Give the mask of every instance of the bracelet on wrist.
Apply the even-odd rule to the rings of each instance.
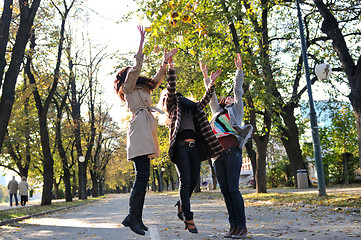
[[[169,63],[164,61],[164,62],[162,63],[167,64]]]

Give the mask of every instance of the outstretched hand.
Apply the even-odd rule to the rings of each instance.
[[[166,51],[166,47],[164,50],[163,59],[164,63],[169,63],[169,61],[177,52],[179,50],[175,48],[168,52]],[[172,61],[173,63],[173,58]]]
[[[209,85],[207,86],[209,87],[213,85],[216,79],[217,78],[219,77],[222,71],[220,70],[222,69],[217,69],[214,73],[214,71],[211,72]]]
[[[236,70],[242,70],[242,64],[243,66],[241,55],[240,57],[240,53],[237,53],[237,58],[234,59],[236,68],[238,69]]]
[[[203,65],[203,63],[201,62],[199,62],[199,65],[204,77],[204,79],[207,79],[208,78],[208,74],[207,65]]]
[[[140,34],[140,42],[139,46],[138,53],[142,53],[143,51],[143,47],[145,36],[145,30],[143,26],[139,25],[137,27]]]

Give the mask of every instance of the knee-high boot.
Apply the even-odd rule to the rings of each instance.
[[[143,195],[141,191],[138,191],[133,189],[129,200],[129,213],[122,223],[125,227],[130,227],[131,230],[136,233],[140,235],[145,235],[145,233],[141,226],[139,222],[139,217],[141,213],[141,211],[143,207],[144,200],[141,198],[145,199],[141,196]]]
[[[142,220],[142,215],[144,204],[145,197],[146,191],[142,191],[141,194],[141,199],[140,197],[141,202],[140,209],[138,217],[139,223],[142,229],[146,231],[148,231],[148,227],[144,225],[143,221]]]

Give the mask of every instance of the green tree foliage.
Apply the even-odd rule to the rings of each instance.
[[[8,134],[5,139],[4,144],[4,153],[2,158],[0,158],[0,165],[15,172],[20,176],[36,178],[41,179],[41,175],[38,169],[42,167],[40,163],[42,158],[40,153],[37,115],[34,101],[29,91],[29,85],[25,83],[19,84],[16,90],[16,97],[8,128]]]
[[[330,111],[328,116],[331,120],[331,124],[320,128],[320,138],[323,150],[323,161],[326,171],[326,177],[328,181],[341,182],[345,182],[344,176],[346,168],[347,168],[347,173],[352,176],[354,171],[358,165],[357,157],[358,153],[357,132],[355,122],[355,118],[350,103],[340,102],[335,105],[333,109]],[[347,161],[345,163],[345,156]]]
[[[361,34],[359,21],[361,1],[326,1],[326,4],[321,0],[313,0],[314,3],[323,19],[320,30],[331,40],[333,52],[337,55],[337,61],[341,66],[343,77],[347,78],[350,90],[348,97],[353,107],[356,122],[357,130],[359,153],[359,160],[361,165],[361,83],[361,71],[360,38]]]
[[[275,128],[287,151],[294,178],[297,170],[305,167],[300,149],[299,138],[304,128],[296,111],[301,97],[306,92],[306,85],[302,77],[302,60],[295,7],[295,1],[226,1],[222,0],[210,1],[184,1],[180,0],[168,1],[139,0],[140,8],[139,12],[141,16],[148,19],[151,23],[148,29],[149,39],[146,48],[148,55],[152,55],[165,47],[171,48],[176,47],[181,50],[176,57],[177,75],[182,91],[191,92],[196,95],[202,92],[202,83],[197,64],[199,60],[206,62],[211,70],[219,66],[223,71],[221,79],[217,83],[216,94],[224,94],[231,91],[233,66],[232,58],[236,52],[241,52],[244,62],[244,67],[246,79],[245,86],[245,103],[247,104],[246,121],[254,119],[252,123],[255,128],[254,140],[256,140],[257,156],[266,155],[260,149],[266,149],[267,141],[258,141],[261,139],[265,140],[271,130],[270,122]],[[311,67],[322,60],[335,65],[334,70],[339,71],[336,55],[331,46],[330,37],[326,37],[321,30],[322,26],[321,16],[316,13],[320,10],[311,2],[305,2],[302,8],[307,43]],[[360,44],[352,44],[359,36],[357,16],[358,1],[332,1],[326,6],[333,10],[345,30],[344,35],[351,44],[350,52],[356,54]],[[321,80],[316,87],[323,86],[319,90],[332,98],[340,96],[340,89],[336,88],[342,83],[342,73],[334,76],[332,80]],[[352,14],[346,14],[349,9],[354,10]],[[313,84],[317,79],[313,77]]]
[[[9,202],[9,196],[8,189],[4,186],[0,185],[0,203]]]

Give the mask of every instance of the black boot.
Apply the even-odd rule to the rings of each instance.
[[[139,224],[143,230],[148,231],[148,227],[144,225],[143,221],[142,220],[142,215],[144,204],[145,196],[146,192],[144,191],[142,192],[141,193],[141,199],[140,197],[141,202],[141,206],[138,217],[139,223]]]
[[[138,220],[139,213],[142,207],[143,201],[141,200],[142,198],[142,194],[141,192],[136,190],[132,190],[131,195],[129,201],[129,213],[122,223],[125,227],[130,227],[131,230],[136,233],[140,235],[145,235],[144,231],[141,227],[139,223],[139,218]]]

